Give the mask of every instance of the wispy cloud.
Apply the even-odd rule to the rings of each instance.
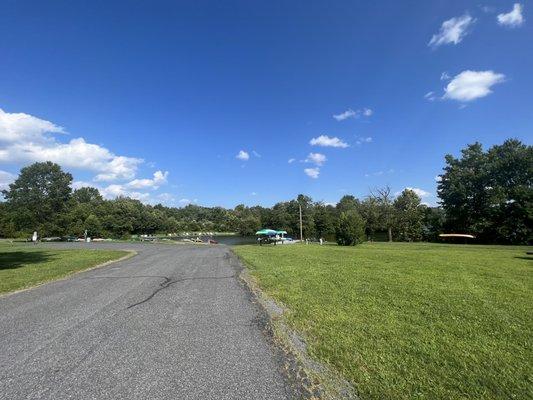
[[[442,24],[439,32],[433,35],[427,46],[436,47],[444,44],[448,44],[452,43],[456,45],[461,42],[468,33],[470,28],[475,21],[468,13],[467,13],[459,17],[455,17],[445,21]]]
[[[424,98],[428,100],[429,101],[434,101],[438,98],[432,90],[424,95]]]
[[[315,168],[308,168],[304,169],[305,174],[311,178],[316,179],[318,178],[320,173],[320,169],[317,167]]]
[[[240,160],[245,161],[249,160],[250,156],[248,152],[243,150],[240,150],[238,154],[237,153],[236,158]]]
[[[387,170],[382,170],[369,173],[367,173],[364,175],[366,178],[373,177],[377,177],[382,176],[387,174],[391,174],[395,172],[395,170],[394,169],[391,169]]]
[[[466,70],[455,76],[448,84],[445,89],[443,99],[455,100],[463,102],[467,102],[484,97],[492,93],[491,87],[499,83],[504,82],[505,78],[505,74],[496,73],[490,70],[486,71],[476,71]]]
[[[297,160],[294,158],[290,158],[288,161],[289,164],[291,164]]]
[[[261,154],[260,155],[257,151],[253,150],[252,149],[252,153],[256,158],[260,158],[262,157]]]
[[[514,28],[520,26],[524,23],[525,19],[522,13],[522,5],[519,3],[515,3],[512,10],[507,13],[502,13],[497,16],[497,20],[500,25]]]
[[[325,155],[320,153],[309,153],[307,157],[304,161],[308,163],[313,163],[317,165],[317,166],[321,166],[325,163],[327,159]]]
[[[361,137],[357,138],[356,143],[358,145],[364,144],[367,143],[371,143],[373,140],[373,138],[369,136],[370,137]]]
[[[337,137],[330,137],[326,135],[320,135],[319,137],[313,138],[310,140],[310,144],[314,146],[329,147],[341,148],[345,148],[349,147],[349,145]]]
[[[333,118],[338,121],[342,121],[351,118],[358,118],[361,116],[369,117],[373,114],[373,110],[369,108],[364,108],[356,110],[350,109],[349,109],[341,113],[333,115]]]
[[[354,110],[349,109],[341,113],[333,115],[333,118],[337,120],[338,121],[342,121],[351,118],[355,118],[357,114]]]

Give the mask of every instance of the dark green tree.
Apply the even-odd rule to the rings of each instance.
[[[451,155],[446,156],[446,165],[438,186],[438,192],[446,217],[445,230],[461,233],[473,233],[481,242],[514,243],[526,243],[531,242],[533,210],[533,147],[526,145],[515,139],[510,139],[499,145],[494,146],[485,153],[480,143],[473,144],[462,150],[461,157],[457,159]]]
[[[335,227],[337,218],[336,215],[336,209],[332,206],[319,202],[314,204],[314,225],[317,237],[318,238],[323,238],[330,237],[335,234]]]
[[[403,241],[418,241],[422,239],[423,231],[423,224],[424,210],[426,207],[421,205],[421,199],[415,192],[409,189],[405,189],[394,201],[395,219],[395,235],[398,240]]]
[[[9,185],[9,189],[2,192],[7,204],[8,211],[11,215],[15,228],[19,231],[31,232],[36,229],[41,236],[64,234],[68,222],[64,217],[71,191],[72,175],[62,171],[60,166],[51,162],[41,162],[23,168],[15,182]]]
[[[352,211],[359,211],[360,206],[360,202],[359,201],[355,196],[351,195],[344,195],[339,201],[336,206],[336,208],[339,214],[343,212]]]
[[[351,211],[343,212],[340,214],[336,229],[336,240],[339,245],[346,246],[350,246],[358,244],[364,240],[365,232],[365,223],[360,214],[353,210]]]
[[[375,234],[382,226],[381,209],[379,204],[375,197],[370,196],[361,202],[360,207],[360,213],[363,218],[366,222],[365,227],[365,231],[366,235],[370,240],[374,240]]]

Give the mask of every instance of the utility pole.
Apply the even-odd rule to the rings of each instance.
[[[299,206],[299,213],[300,231],[300,239],[303,243],[303,231],[302,214],[302,209],[301,204],[302,203],[298,202]]]

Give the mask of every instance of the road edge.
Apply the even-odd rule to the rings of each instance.
[[[355,400],[359,399],[352,385],[327,366],[311,358],[307,352],[305,340],[296,332],[289,327],[285,321],[284,316],[286,309],[263,291],[256,280],[251,274],[244,260],[230,249],[232,256],[240,266],[238,277],[251,295],[254,301],[259,307],[266,320],[264,330],[283,357],[283,371],[293,392],[294,398],[331,400],[338,399]]]
[[[96,269],[104,267],[111,264],[126,260],[133,257],[139,253],[135,250],[127,249],[118,249],[122,251],[129,253],[119,258],[114,260],[110,260],[82,270],[71,272],[66,275],[56,279],[49,280],[27,287],[10,292],[0,294],[0,299],[6,297],[37,288],[44,285],[68,279],[75,275]]]

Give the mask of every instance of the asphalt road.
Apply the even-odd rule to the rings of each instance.
[[[0,298],[0,399],[289,399],[289,391],[281,369],[281,360],[261,329],[261,314],[237,278],[239,265],[225,246],[188,246],[145,244],[72,244],[69,246],[106,247],[137,250],[138,255],[127,260],[75,275],[68,279],[51,283],[26,291]]]

